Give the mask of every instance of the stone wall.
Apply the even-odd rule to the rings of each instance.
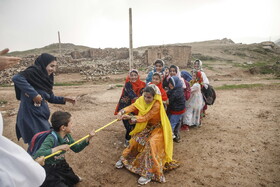
[[[97,48],[92,48],[85,51],[80,52],[76,51],[74,51],[70,53],[72,58],[75,59],[85,58],[89,58],[93,60],[109,59],[112,60],[126,59],[129,58],[129,52],[128,48],[118,48],[120,49],[110,48],[103,49]]]
[[[159,47],[154,47],[148,48],[147,53],[147,61],[146,63],[148,66],[153,65],[156,59],[163,59],[165,62],[167,66],[169,66],[173,64],[177,65],[182,68],[185,68],[190,66],[191,64],[191,46],[157,46]]]

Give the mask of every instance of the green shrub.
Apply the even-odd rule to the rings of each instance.
[[[236,89],[251,88],[263,86],[263,84],[245,84],[229,85],[225,84],[225,85],[218,87],[217,87],[214,89],[221,90],[227,90]]]
[[[83,85],[84,82],[82,81],[78,82],[71,82],[59,83],[55,83],[54,86],[76,86]]]

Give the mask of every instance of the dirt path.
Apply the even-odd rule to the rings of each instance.
[[[280,81],[261,79],[256,80],[252,78],[250,83],[266,82],[267,86],[249,89],[223,90],[218,90],[216,103],[208,108],[207,115],[203,120],[201,128],[191,128],[189,132],[182,131],[182,143],[174,143],[174,158],[181,163],[181,167],[166,174],[167,183],[163,184],[152,182],[145,186],[214,186],[271,186],[276,187],[280,186],[280,93],[280,86],[272,83]],[[124,129],[120,121],[99,132],[93,140],[91,145],[82,152],[77,154],[69,152],[66,158],[76,173],[85,179],[77,186],[81,187],[96,186],[137,186],[138,176],[131,173],[124,169],[115,169],[114,165],[123,150]],[[109,89],[109,84],[96,85],[89,85],[62,87],[55,87],[54,93],[57,95],[80,96],[76,106],[66,105],[50,105],[51,111],[62,110],[71,111],[76,124],[73,135],[75,139],[81,138],[89,132],[92,128],[97,129],[115,119],[113,112],[121,92],[121,88]],[[0,108],[4,116],[4,135],[20,145],[26,148],[22,141],[17,142],[14,127],[18,105],[11,87],[6,88],[0,87],[0,99],[9,102]],[[232,84],[232,81],[222,79],[223,83]],[[219,81],[213,82],[214,86],[223,84]]]

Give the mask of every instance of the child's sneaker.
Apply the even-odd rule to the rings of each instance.
[[[141,176],[138,180],[138,183],[142,185],[144,185],[150,182],[151,180],[151,179],[144,177]]]
[[[79,182],[82,182],[83,181],[83,177],[82,179],[81,177],[77,175],[79,179]]]
[[[124,145],[125,148],[129,146],[129,140],[125,140]]]
[[[123,164],[121,160],[118,160],[116,164],[115,163],[115,167],[119,169],[123,168],[124,165]]]
[[[177,143],[179,143],[181,141],[180,138],[180,137],[178,133],[173,140]]]

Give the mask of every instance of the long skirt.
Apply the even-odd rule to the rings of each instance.
[[[204,107],[204,103],[203,98],[201,93],[194,93],[196,94],[192,94],[190,98],[186,103],[186,111],[183,115],[183,124],[185,124],[191,126],[198,126],[202,123],[200,123],[201,115],[202,108]]]
[[[138,133],[131,138],[129,146],[124,150],[122,154],[121,159],[125,167],[130,171],[144,177],[149,178],[155,181],[161,182],[165,182],[165,178],[163,172],[165,164],[166,163],[165,159],[166,153],[165,155],[164,139],[163,130],[160,124],[156,125],[148,125],[142,132]]]

